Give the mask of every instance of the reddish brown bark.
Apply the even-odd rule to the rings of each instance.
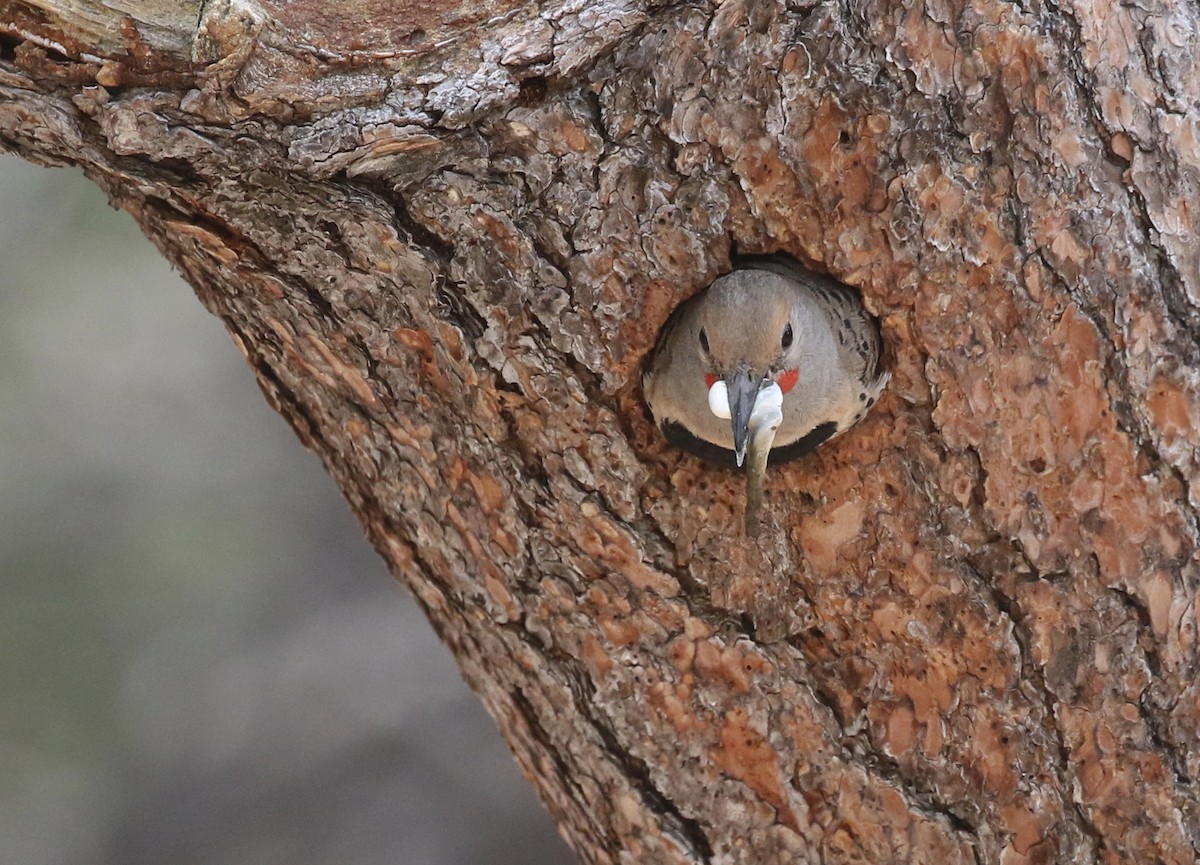
[[[1173,4],[831,3],[449,5],[228,0],[143,22],[89,2],[0,0],[0,144],[36,161],[79,164],[134,216],[227,324],[273,403],[323,458],[383,555],[419,598],[585,862],[1195,862],[1200,835],[1196,620],[1200,303],[1198,10]],[[755,541],[741,534],[742,482],[664,447],[640,402],[637,368],[672,306],[722,271],[733,250],[785,250],[858,287],[882,321],[894,383],[864,425],[768,479],[768,529]]]

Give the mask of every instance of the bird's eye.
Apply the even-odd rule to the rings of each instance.
[[[791,323],[789,322],[785,327],[782,333],[781,340],[781,347],[784,349],[788,349],[792,344],[794,335]]]
[[[701,328],[699,332],[699,341],[702,348],[705,353],[709,353],[710,349],[708,338],[705,329]]]

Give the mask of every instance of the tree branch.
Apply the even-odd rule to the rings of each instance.
[[[0,145],[45,164],[78,164],[132,214],[229,328],[271,402],[324,461],[394,573],[414,591],[584,862],[1195,862],[1200,836],[1196,628],[1200,297],[1198,105],[1196,9],[1078,4],[636,3],[391,7],[230,0],[189,6],[0,0]],[[741,534],[742,479],[667,449],[641,406],[637,369],[672,307],[724,270],[733,252],[785,250],[855,286],[883,321],[894,384],[864,425],[768,479],[767,528],[756,541]]]

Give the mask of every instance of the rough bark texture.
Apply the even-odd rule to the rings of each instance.
[[[1080,0],[670,3],[639,0],[395,4],[382,2],[0,0],[0,145],[42,163],[79,165],[135,217],[228,326],[271,401],[324,459],[381,552],[421,601],[583,860],[592,863],[1192,863],[1200,845],[1200,692],[1196,683],[1200,410],[1200,8],[1161,0],[1128,6]],[[641,405],[637,367],[671,308],[722,271],[732,251],[785,250],[858,287],[882,322],[894,381],[877,410],[849,435],[768,477],[768,529],[754,542],[741,532],[742,480],[666,448]]]

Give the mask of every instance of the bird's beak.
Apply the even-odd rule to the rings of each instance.
[[[761,376],[755,376],[747,366],[743,365],[724,377],[728,393],[728,399],[733,435],[736,461],[739,468],[743,464],[750,435],[750,418],[754,409],[761,382]]]

